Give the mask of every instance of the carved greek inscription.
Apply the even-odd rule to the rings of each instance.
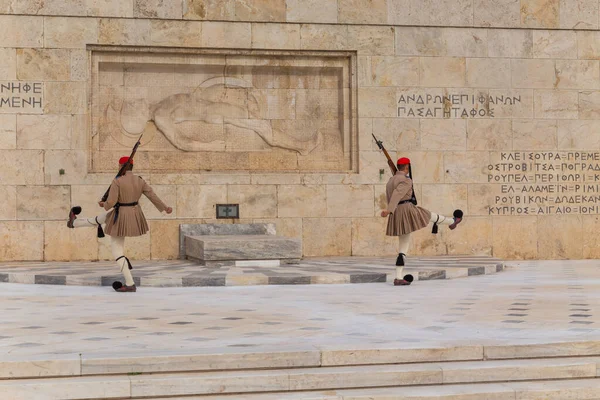
[[[521,105],[521,96],[497,95],[489,95],[485,93],[473,94],[445,94],[441,95],[417,93],[404,93],[398,95],[397,104],[397,117],[404,118],[495,118],[494,106],[499,105],[508,106]]]
[[[0,113],[19,113],[32,112],[39,113],[43,112],[43,86],[42,82],[12,81],[0,81]]]

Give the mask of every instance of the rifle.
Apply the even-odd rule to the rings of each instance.
[[[131,160],[133,160],[133,158],[140,144],[141,139],[143,135],[144,134],[142,134],[134,146],[128,161],[121,167],[115,179],[124,174],[125,171],[127,167],[131,164]],[[102,198],[102,202],[106,202],[107,199],[109,194],[110,189],[110,185],[109,187],[105,193]]]
[[[387,159],[388,165],[392,171],[392,175],[395,175],[397,171],[396,165],[395,164],[392,160],[389,154],[383,145],[382,141],[376,139],[376,138],[373,133],[372,135],[373,137],[380,150],[382,150]]]

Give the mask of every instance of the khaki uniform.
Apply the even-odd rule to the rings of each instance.
[[[386,193],[388,205],[386,210],[391,213],[388,218],[388,223],[386,231],[386,236],[398,236],[408,234],[426,227],[430,222],[432,213],[425,209],[415,205],[409,201],[413,192],[413,184],[411,179],[403,173],[398,171],[388,182],[386,186]]]

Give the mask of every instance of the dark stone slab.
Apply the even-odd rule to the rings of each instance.
[[[185,277],[181,280],[184,287],[193,287],[216,286],[226,286],[226,278],[224,277],[213,278],[205,277]]]
[[[307,284],[311,284],[311,277],[309,276],[288,277],[284,276],[272,276],[268,278],[268,285],[290,285]]]
[[[468,270],[468,276],[480,275],[484,275],[485,273],[485,267],[469,267]]]
[[[5,283],[4,282],[8,283],[9,281],[9,279],[8,274],[0,274],[0,282],[1,282]]]
[[[66,285],[66,276],[62,276],[42,275],[35,275],[35,284],[57,285]]]
[[[382,282],[386,282],[387,274],[383,273],[384,274],[354,274],[350,275],[350,283],[367,283]]]

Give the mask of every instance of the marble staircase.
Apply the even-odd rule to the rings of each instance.
[[[600,379],[596,379],[600,362],[600,341],[520,345],[498,345],[492,346],[470,345],[444,348],[354,349],[265,352],[237,352],[232,350],[203,354],[175,354],[140,357],[63,356],[57,359],[0,361],[0,398],[14,400],[44,399],[48,400],[133,399],[274,400],[434,400],[593,399],[600,398]]]

